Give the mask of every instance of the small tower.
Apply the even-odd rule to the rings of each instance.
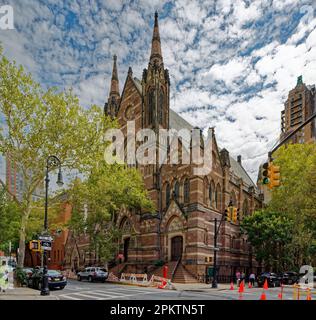
[[[158,13],[155,11],[155,18],[151,49],[150,57],[147,69],[144,69],[142,78],[143,94],[143,127],[152,128],[157,131],[160,128],[169,129],[169,92],[170,82],[168,69],[164,69],[164,67],[161,46],[158,22]]]
[[[104,110],[105,113],[113,118],[116,117],[117,114],[120,101],[119,84],[117,68],[117,57],[115,54],[113,57],[113,66],[111,82],[110,91],[108,101],[109,102],[105,103]]]

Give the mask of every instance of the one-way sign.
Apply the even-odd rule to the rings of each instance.
[[[45,240],[41,240],[41,248],[44,250],[51,251],[52,247],[52,242],[50,241]]]

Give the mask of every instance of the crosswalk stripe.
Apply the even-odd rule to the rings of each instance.
[[[79,292],[77,293],[73,293],[72,295],[80,296],[93,299],[99,300],[103,299],[99,297],[89,293],[90,294],[81,293],[83,292]]]
[[[124,288],[117,288],[119,289],[115,291],[111,290],[102,291],[102,290],[89,291],[73,292],[61,295],[59,296],[62,298],[76,300],[82,300],[85,298],[87,298],[99,300],[105,300],[121,298],[128,297],[136,295],[149,294],[153,293],[153,291]],[[157,293],[162,293],[162,291],[157,291]]]
[[[144,290],[134,289],[122,288],[118,288],[118,290],[123,291],[135,292],[139,292],[144,293],[152,292],[154,291]],[[160,290],[159,292],[161,292]]]
[[[96,291],[91,291],[93,292],[102,294],[106,295],[110,294],[108,295],[121,295],[122,293],[123,292],[111,291],[106,290],[108,291],[94,290]]]
[[[77,298],[66,294],[64,295],[60,295],[60,297],[73,300],[83,300],[79,298]]]

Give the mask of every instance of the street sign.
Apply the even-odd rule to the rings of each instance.
[[[39,235],[39,240],[48,241],[50,242],[54,240],[53,239],[51,236],[45,236],[41,235],[40,237]]]
[[[41,240],[41,248],[44,250],[51,251],[52,247],[52,242],[50,241],[45,240]]]

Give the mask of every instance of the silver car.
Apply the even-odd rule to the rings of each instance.
[[[84,269],[86,270],[77,273],[77,277],[78,281],[87,280],[90,282],[96,281],[100,281],[105,282],[108,277],[108,272],[106,269],[99,267],[88,267]]]

